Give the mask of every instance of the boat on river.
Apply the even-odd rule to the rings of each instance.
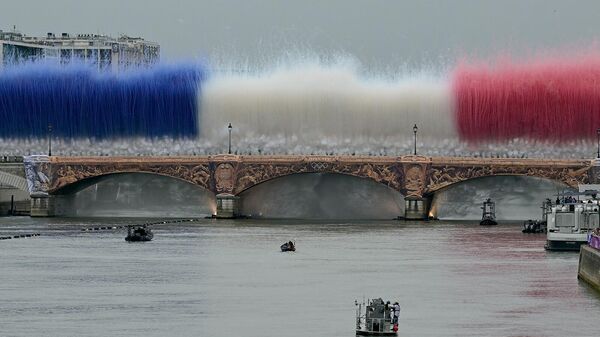
[[[593,229],[598,228],[600,223],[600,201],[596,197],[599,191],[593,190],[585,190],[581,192],[565,192],[558,195],[560,202],[551,208],[551,212],[548,216],[547,235],[547,239],[545,247],[548,250],[573,251],[579,251],[581,245],[587,243],[589,236]]]
[[[483,202],[483,206],[480,208],[483,210],[482,219],[480,222],[480,225],[485,226],[497,225],[495,214],[495,204],[489,197],[487,200]]]
[[[280,246],[281,251],[284,252],[289,252],[289,251],[293,252],[296,250],[295,245],[292,241],[288,241]]]
[[[522,232],[525,233],[546,233],[547,229],[547,223],[548,217],[552,210],[553,205],[551,199],[546,199],[543,203],[541,207],[542,211],[542,216],[541,220],[527,220],[523,223],[523,227]]]
[[[392,305],[389,302],[385,302],[380,298],[368,301],[368,305],[354,301],[357,308],[356,315],[356,336],[397,336],[398,326],[397,318],[398,319],[400,308],[397,302]]]
[[[529,219],[531,220],[526,220],[523,224],[522,234],[523,233],[542,233],[546,232],[547,226],[547,221],[533,220]]]
[[[153,234],[149,227],[143,226],[128,226],[128,234],[126,238],[125,237],[125,241],[130,242],[136,242],[151,241],[153,238]]]

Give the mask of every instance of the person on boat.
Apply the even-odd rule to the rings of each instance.
[[[393,322],[394,324],[398,324],[398,322],[400,311],[401,310],[400,306],[398,302],[395,302],[393,306],[394,315],[393,318]]]
[[[556,205],[559,205],[560,204],[560,200],[558,196],[556,200]]]
[[[289,249],[293,250],[295,249],[294,245],[292,241],[289,241],[288,244]]]

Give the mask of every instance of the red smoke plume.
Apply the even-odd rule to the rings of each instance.
[[[563,141],[596,137],[596,129],[600,127],[600,53],[570,59],[558,58],[533,61],[526,63],[502,62],[492,66],[459,64],[454,73],[453,84],[457,127],[461,138],[469,141],[506,140],[514,138],[523,138],[550,141]]]

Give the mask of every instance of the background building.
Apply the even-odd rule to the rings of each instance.
[[[147,66],[156,63],[160,57],[160,46],[156,43],[147,41],[142,38],[123,35],[118,38],[95,34],[78,34],[73,36],[67,33],[63,33],[58,36],[53,33],[47,33],[47,37],[31,37],[15,31],[7,32],[0,30],[0,68],[23,62],[39,60],[39,59],[54,60],[61,63],[66,63],[76,59],[95,65],[101,70],[110,69],[117,71],[130,65],[141,66]]]

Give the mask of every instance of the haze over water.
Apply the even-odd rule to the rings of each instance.
[[[0,272],[0,324],[4,336],[261,336],[354,336],[354,299],[381,297],[401,302],[400,336],[585,336],[596,336],[600,314],[600,295],[576,279],[577,253],[551,253],[543,250],[544,235],[521,234],[519,225],[502,224],[495,228],[482,227],[474,223],[455,222],[419,223],[404,222],[226,221],[204,220],[200,222],[155,227],[155,241],[142,244],[126,244],[123,231],[81,232],[79,228],[148,221],[141,219],[127,221],[107,218],[99,220],[0,218],[0,235],[40,231],[41,237],[2,241]],[[296,240],[298,251],[290,254],[279,252],[279,244],[290,239]]]

